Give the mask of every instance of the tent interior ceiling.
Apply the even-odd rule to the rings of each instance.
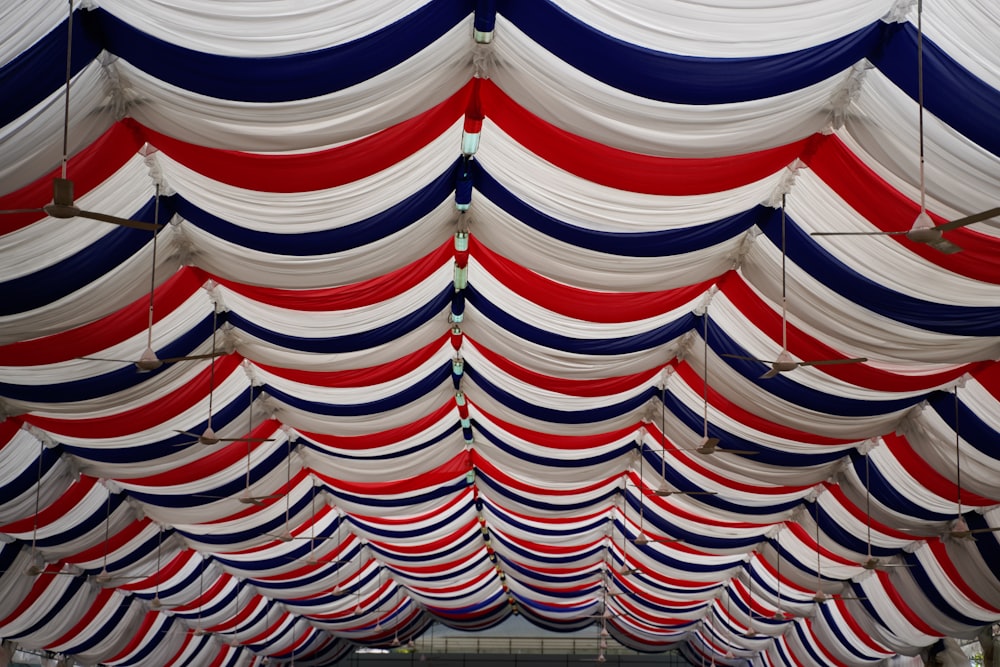
[[[546,630],[590,629],[641,651],[681,650],[693,664],[863,665],[940,646],[943,637],[970,637],[1000,618],[1000,221],[989,218],[943,232],[954,248],[879,232],[907,232],[922,206],[936,225],[1000,206],[1000,12],[991,0],[850,0],[595,2],[591,0],[338,0],[278,1],[30,0],[0,11],[0,324],[0,638],[86,663],[152,665],[330,664],[360,646],[394,647],[436,625],[483,631],[516,613]],[[62,176],[73,183],[76,209],[49,207]],[[88,218],[88,212],[159,225],[156,232]]]

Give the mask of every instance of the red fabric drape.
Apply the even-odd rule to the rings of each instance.
[[[421,348],[403,357],[380,365],[363,368],[334,371],[317,371],[294,369],[257,364],[261,369],[283,378],[304,384],[321,387],[357,388],[368,387],[396,380],[420,367],[446,346],[450,347],[450,333],[446,332],[435,340]]]
[[[846,445],[857,441],[832,438],[806,432],[764,419],[744,409],[727,399],[709,385],[708,401],[714,410],[723,413],[729,418],[739,423],[744,424],[760,432],[798,442],[815,444],[819,447]],[[701,393],[704,387],[704,381],[700,374],[702,369],[694,369],[686,361],[675,365],[676,374],[690,387]]]
[[[123,121],[113,125],[92,143],[68,160],[67,177],[74,182],[74,198],[78,199],[108,179],[138,152],[144,142]],[[52,179],[61,176],[61,165],[42,177],[14,192],[0,197],[0,210],[39,208],[51,202],[53,193]],[[0,235],[8,234],[45,217],[44,213],[0,215]]]
[[[148,295],[135,300],[127,306],[102,318],[81,326],[56,334],[0,346],[0,366],[32,366],[59,362],[86,356],[108,356],[96,354],[111,345],[145,331],[148,325],[149,299]],[[175,310],[201,288],[205,281],[205,273],[190,267],[184,267],[154,290],[154,322],[158,322]]]
[[[900,467],[904,468],[910,476],[922,486],[943,499],[957,501],[958,495],[958,487],[954,482],[943,475],[915,451],[905,437],[890,432],[881,437],[899,463]],[[975,506],[980,507],[990,507],[996,504],[995,499],[979,495],[964,488],[961,491],[962,504],[968,509]]]
[[[91,492],[97,484],[97,479],[85,475],[80,477],[79,481],[72,483],[69,487],[56,501],[45,507],[36,515],[28,516],[0,527],[0,532],[9,533],[31,533],[35,527],[41,528],[58,521],[65,516],[71,514],[76,506],[80,504]]]
[[[616,149],[565,131],[539,118],[518,105],[491,80],[484,80],[480,88],[485,114],[526,149],[566,171],[595,183],[627,191],[659,195],[689,195],[715,193],[755,182],[781,170],[797,158],[808,144],[809,139],[754,153],[713,158],[676,158],[652,156]]]
[[[552,280],[520,265],[494,252],[473,235],[469,240],[470,253],[490,274],[518,295],[550,311],[583,321],[601,323],[628,323],[654,317],[687,305],[695,299],[700,299],[713,283],[714,279],[679,288],[652,292],[620,292],[588,290]],[[475,283],[475,275],[470,278]]]
[[[586,452],[606,445],[625,436],[635,433],[639,425],[631,425],[611,432],[588,435],[570,435],[558,433],[547,433],[531,430],[503,420],[487,412],[481,407],[470,401],[470,405],[474,405],[478,411],[487,417],[489,421],[499,426],[505,431],[528,442],[544,447],[558,450]]]
[[[210,368],[206,367],[183,388],[157,400],[154,404],[147,405],[116,414],[85,419],[67,419],[44,417],[33,415],[25,416],[23,420],[51,433],[80,438],[114,438],[153,428],[183,412],[208,395],[210,387]],[[234,372],[242,372],[241,366],[242,358],[237,355],[231,354],[215,358],[215,381],[219,383]]]
[[[131,119],[121,121],[151,144],[176,160],[201,174],[220,182],[247,189],[269,192],[304,192],[330,188],[361,179],[391,167],[422,148],[445,132],[449,127],[463,117],[471,89],[471,81],[447,99],[425,112],[364,138],[336,147],[308,153],[273,155],[209,148],[187,143],[159,133]]]
[[[414,422],[395,428],[357,436],[345,436],[304,431],[299,431],[302,436],[321,445],[347,450],[357,451],[374,449],[391,445],[407,439],[420,433],[427,431],[436,425],[443,424],[450,413],[455,410],[454,402],[450,401],[441,405],[438,409]],[[445,425],[450,427],[454,420]]]
[[[398,296],[426,279],[435,271],[452,260],[451,242],[446,242],[429,254],[405,266],[380,276],[357,283],[326,288],[297,290],[261,287],[239,283],[209,274],[204,275],[242,295],[255,301],[279,308],[307,312],[324,312],[368,307]]]
[[[919,205],[893,188],[855,155],[834,135],[828,135],[814,142],[809,153],[803,156],[809,167],[848,204],[878,229],[885,231],[908,231],[919,213]],[[939,252],[924,244],[911,242],[903,236],[892,237],[913,252],[933,263],[957,274],[994,284],[1000,283],[1000,264],[995,260],[1000,254],[1000,238],[978,233],[971,227],[947,232],[946,238],[964,249],[961,253],[950,255]],[[927,211],[935,223],[940,224],[948,220],[937,214]],[[979,211],[968,211],[973,214]]]
[[[903,375],[880,369],[864,363],[838,365],[816,366],[817,370],[857,386],[883,392],[909,392],[936,388],[953,380],[976,366],[970,364],[940,372],[924,375]],[[782,322],[780,312],[767,304],[739,274],[731,271],[719,284],[720,289],[750,322],[778,344],[782,339]],[[792,354],[803,360],[820,360],[846,358],[843,354],[810,336],[788,322],[787,327],[788,346]]]

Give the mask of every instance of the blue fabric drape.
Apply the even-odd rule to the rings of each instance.
[[[67,21],[64,21],[10,61],[0,67],[0,94],[5,102],[0,107],[0,125],[6,126],[36,106],[44,99],[65,86],[66,74]],[[83,18],[89,13],[78,9],[74,11],[73,28],[73,49],[71,69],[71,77],[75,75],[96,58],[102,49],[101,45],[85,27]]]
[[[476,162],[472,164],[476,190],[519,222],[547,236],[577,247],[598,252],[629,257],[666,257],[705,249],[736,237],[750,229],[769,209],[759,207],[713,222],[688,228],[628,233],[591,230],[576,225],[571,221],[563,221],[541,212],[519,199],[491,176],[482,166]]]
[[[497,325],[524,339],[549,348],[580,354],[603,355],[607,356],[631,353],[656,347],[676,339],[693,326],[694,315],[688,314],[680,316],[677,320],[642,333],[618,338],[596,339],[585,339],[573,338],[544,330],[522,321],[491,302],[470,283],[468,289],[468,303],[476,308],[485,317]]]
[[[557,450],[552,450],[552,456],[540,456],[510,444],[497,437],[492,431],[484,427],[482,423],[477,420],[473,420],[476,431],[492,444],[502,451],[512,456],[536,465],[541,465],[565,467],[585,467],[609,462],[618,458],[625,454],[634,447],[634,443],[624,443],[620,446],[603,454],[594,456],[584,456],[574,451],[574,456],[568,458]]]
[[[395,22],[358,39],[321,50],[280,56],[251,58],[220,55],[195,51],[160,40],[129,25],[102,8],[95,10],[88,15],[87,27],[92,36],[108,50],[155,77],[177,87],[213,97],[246,102],[279,102],[316,97],[361,83],[386,71],[415,55],[473,13],[472,1],[432,0],[420,8]]]
[[[68,296],[80,286],[98,282],[107,274],[137,254],[152,238],[152,232],[124,227],[116,227],[94,244],[60,261],[25,275],[0,283],[0,291],[4,296],[0,301],[0,317],[33,310]],[[155,200],[151,199],[136,213],[127,217],[136,221],[153,222]],[[82,220],[70,219],[61,222],[69,226],[90,223]]]
[[[578,411],[568,411],[544,407],[522,399],[502,389],[488,380],[469,364],[465,365],[465,373],[475,382],[477,387],[502,404],[522,414],[551,423],[588,423],[615,418],[637,409],[648,401],[655,391],[651,388],[633,397],[606,406],[582,408]]]
[[[567,13],[549,0],[497,0],[497,11],[533,40],[577,69],[617,89],[650,99],[679,104],[721,104],[776,96],[807,87],[839,73],[866,57],[898,25],[876,22],[831,42],[789,53],[751,58],[711,58],[674,55],[627,43],[597,30]]]
[[[918,328],[941,333],[966,336],[1000,336],[1000,307],[971,307],[929,302],[893,290],[862,276],[838,261],[786,216],[786,251],[789,259],[834,292],[859,305],[887,318]],[[775,209],[768,220],[762,221],[760,228],[776,247],[781,248],[781,209]]]
[[[448,199],[452,191],[453,169],[449,169],[400,202],[363,220],[347,225],[315,232],[288,234],[253,230],[223,219],[201,209],[178,194],[174,196],[176,212],[193,225],[217,237],[239,246],[275,255],[306,257],[336,253],[360,247],[383,239],[417,223]]]
[[[249,320],[237,313],[230,312],[229,321],[236,327],[262,340],[287,349],[323,354],[331,354],[369,349],[392,341],[407,333],[411,332],[434,317],[439,316],[449,306],[454,287],[449,284],[444,287],[433,299],[400,318],[375,330],[360,333],[324,338],[306,338],[284,334],[270,330]]]
[[[821,413],[857,417],[888,414],[904,410],[921,402],[921,396],[879,401],[873,400],[858,400],[830,394],[812,389],[795,381],[794,376],[795,371],[780,374],[770,379],[759,379],[770,367],[755,361],[722,356],[725,362],[738,372],[757,384],[759,388],[789,402]],[[749,356],[747,352],[733,341],[727,334],[720,329],[711,336],[710,347],[719,355],[729,355]]]
[[[151,376],[168,371],[173,364],[166,364],[152,371],[141,372],[131,363],[114,371],[73,381],[43,385],[0,383],[0,395],[29,402],[52,403],[66,403],[89,400],[128,390],[147,382]],[[213,315],[208,315],[171,341],[160,346],[157,340],[153,341],[158,357],[162,359],[177,358],[192,354],[196,348],[212,338]],[[216,316],[219,323],[226,321],[225,312]],[[209,364],[209,360],[177,362]],[[141,353],[137,350],[134,358],[137,362]],[[96,353],[97,358],[105,358],[101,353]]]
[[[924,101],[926,109],[948,125],[993,154],[1000,156],[1000,134],[995,130],[1000,124],[1000,92],[968,71],[944,52],[925,35],[923,39],[923,65],[925,82],[933,83],[924,87]],[[896,85],[916,101],[918,97],[918,74],[917,31],[914,25],[907,23],[900,29],[887,34],[884,48],[876,50],[869,56],[872,63]]]

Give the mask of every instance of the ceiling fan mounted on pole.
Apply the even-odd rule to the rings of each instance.
[[[756,361],[771,367],[758,379],[770,379],[781,373],[791,371],[800,367],[811,366],[852,364],[866,362],[868,358],[862,357],[795,361],[788,351],[787,330],[787,293],[786,262],[787,258],[786,247],[786,215],[785,196],[783,193],[781,203],[781,305],[782,349],[774,360],[764,360],[744,355],[723,353],[722,356],[749,361]]]
[[[909,230],[893,231],[841,232],[811,232],[812,236],[839,236],[843,235],[866,236],[882,235],[895,236],[904,236],[911,241],[927,245],[945,254],[952,254],[962,251],[961,247],[943,237],[943,233],[1000,216],[1000,207],[996,207],[936,225],[926,210],[925,158],[924,139],[924,92],[923,57],[922,0],[917,0],[917,23],[918,109],[920,210]]]
[[[70,111],[70,92],[72,73],[73,11],[73,1],[69,0],[68,28],[63,123],[62,155],[60,176],[53,179],[53,195],[52,202],[39,208],[16,209],[0,211],[0,214],[13,214],[44,213],[53,218],[61,219],[86,218],[125,227],[153,231],[162,228],[161,224],[128,219],[108,214],[80,209],[75,203],[74,194],[74,184],[67,174],[69,143],[68,139]]]

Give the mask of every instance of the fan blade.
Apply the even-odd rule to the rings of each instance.
[[[274,438],[251,438],[241,437],[239,438],[218,438],[218,442],[265,442],[274,441]]]
[[[719,439],[715,438],[709,438],[707,442],[695,448],[667,448],[662,451],[692,452],[704,455],[710,455],[716,453],[727,453],[747,455],[758,455],[760,452],[752,450],[742,450],[734,449],[718,446]],[[656,495],[670,495],[674,494],[683,495],[717,495],[717,492],[707,491],[693,491],[689,492],[677,491],[667,491],[665,490],[652,492]]]
[[[154,356],[147,358],[144,356],[137,359],[124,359],[93,357],[89,356],[81,357],[78,359],[120,363],[126,363],[136,365],[140,372],[154,370],[160,367],[162,364],[209,359],[220,356],[223,356],[221,352],[216,354],[206,354],[185,356],[160,359]]]
[[[80,210],[76,216],[95,220],[126,227],[150,231],[155,231],[163,227],[163,225],[132,220],[95,212]]]
[[[20,209],[4,210],[0,211],[0,214],[21,214],[36,213],[40,213],[44,212],[44,208],[33,208],[29,209]]]
[[[697,449],[700,453],[711,453],[715,451],[720,442],[720,438],[704,436]]]
[[[274,438],[256,438],[250,437],[220,438],[215,436],[214,432],[208,435],[204,434],[199,435],[194,433],[175,429],[175,433],[195,438],[194,442],[179,443],[173,446],[186,446],[194,444],[213,445],[222,442],[261,442],[274,441]]]
[[[843,359],[813,360],[800,362],[800,366],[838,365],[843,364],[861,363],[868,362],[868,358],[845,358]]]
[[[773,367],[765,373],[760,376],[759,379],[770,379],[776,376],[781,372],[778,368]],[[767,363],[766,361],[761,363]]]
[[[135,360],[118,359],[110,358],[103,358],[97,357],[85,356],[78,359],[85,360],[89,360],[120,363],[134,364]]]
[[[283,498],[283,495],[266,495],[262,496],[242,495],[225,495],[203,494],[191,494],[192,497],[200,498],[204,498],[216,500],[226,500],[235,499],[244,504],[254,504],[256,505],[263,504],[264,501]]]
[[[94,581],[98,583],[109,583],[121,581],[131,581],[147,579],[150,575],[145,575],[141,576],[137,575],[113,575],[107,572],[101,572],[94,576]]]
[[[267,442],[276,440],[272,438],[212,438],[210,442],[202,442],[203,436],[198,436],[187,432],[177,431],[178,433],[198,438],[193,441],[174,444],[175,447],[184,447],[196,445],[212,446],[221,443],[246,442]]]
[[[721,356],[726,357],[744,360],[750,361],[754,361],[767,365],[774,363],[769,360],[764,360],[748,356],[725,353],[722,353]]]
[[[265,534],[263,536],[279,540],[283,542],[300,541],[310,541],[319,542],[339,539],[338,537],[332,536],[312,536],[304,535],[294,536],[290,534],[284,534],[280,535],[274,534]]]
[[[907,563],[887,563],[873,557],[861,564],[865,569],[872,570],[882,570],[887,568],[902,567],[912,567],[912,565]]]
[[[927,245],[944,254],[954,254],[959,252],[963,249],[956,244],[942,238],[934,241],[927,242]]]
[[[283,498],[285,496],[278,494],[273,495],[257,496],[239,496],[238,501],[243,504],[263,505],[265,501]]]
[[[991,527],[989,528],[985,528],[973,529],[967,532],[971,534],[977,534],[995,532],[1000,532],[1000,527]]]
[[[706,495],[718,495],[718,492],[712,491],[695,490],[693,491],[685,491],[665,489],[659,489],[653,492],[656,496],[667,497],[674,495],[685,495],[689,496]]]
[[[907,231],[876,231],[854,232],[810,232],[810,236],[850,236],[879,235],[890,235],[888,236],[904,235],[908,233],[908,229]]]
[[[639,546],[653,543],[660,543],[679,542],[680,540],[676,538],[660,537],[648,537],[644,535],[640,535],[631,541]]]
[[[953,220],[936,226],[937,231],[945,232],[995,217],[1000,216],[1000,207],[996,207],[982,212]]]
[[[31,564],[19,573],[25,576],[38,576],[42,574],[57,576],[81,576],[82,573],[58,570],[60,571],[52,571],[36,564]],[[17,572],[17,570],[11,569],[0,571],[0,576],[12,572]]]
[[[214,354],[208,353],[210,354],[203,354],[159,359],[163,363],[174,363],[184,361],[188,361],[208,359],[224,356],[223,353],[218,353]]]

